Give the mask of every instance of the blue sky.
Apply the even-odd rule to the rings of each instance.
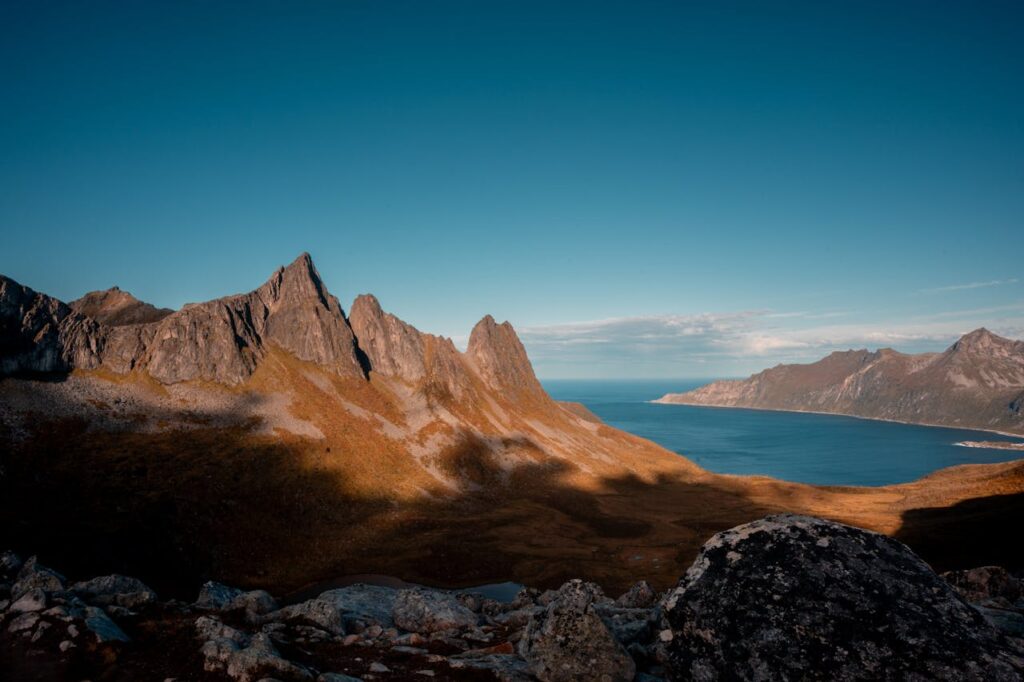
[[[277,266],[309,250],[331,290],[346,304],[359,292],[374,292],[385,307],[422,329],[463,340],[474,322],[488,312],[518,327],[542,377],[696,377],[741,375],[778,362],[813,359],[835,348],[888,345],[911,351],[942,348],[960,333],[982,325],[1007,335],[1024,337],[1024,6],[1019,3],[446,2],[0,3],[0,228],[0,272],[63,299],[116,284],[153,303],[170,307],[255,287]]]

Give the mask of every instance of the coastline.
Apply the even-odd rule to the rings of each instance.
[[[780,412],[834,416],[839,416],[871,421],[876,421],[935,428],[957,429],[967,431],[976,431],[980,433],[989,433],[1006,437],[1019,439],[1024,441],[1024,433],[1014,433],[985,428],[911,421],[858,415],[841,412],[834,412],[815,410],[807,410],[715,404],[665,401],[661,399],[644,401],[651,404],[714,408],[719,409],[739,409],[772,412]]]
[[[1005,441],[962,441],[953,444],[956,446],[981,449],[992,449],[1012,451],[1018,451],[1024,453],[1024,442],[1016,443]]]

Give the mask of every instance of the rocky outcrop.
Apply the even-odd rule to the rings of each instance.
[[[248,378],[274,344],[302,360],[315,363],[342,376],[363,377],[363,371],[356,354],[355,340],[338,300],[327,292],[308,254],[303,254],[290,265],[280,269],[262,286],[254,292],[186,306],[157,323],[152,331],[152,339],[145,342],[144,358],[136,365],[143,367],[151,376],[164,383],[201,379],[227,384],[237,384]]]
[[[34,291],[8,278],[0,276],[0,376],[16,374],[45,374],[66,372],[76,367],[92,368],[98,365],[103,347],[102,335],[96,322],[73,311],[69,306],[54,298]]]
[[[664,605],[663,654],[674,679],[756,679],[787,678],[845,680],[870,679],[967,679],[1016,680],[1024,670],[1024,650],[1005,638],[907,547],[885,536],[814,518],[780,514],[722,532],[710,539],[677,587],[669,593]]]
[[[112,327],[156,322],[173,313],[170,309],[158,308],[139,300],[129,293],[116,287],[101,291],[90,292],[68,304],[71,309],[104,325]]]
[[[1024,641],[1000,632],[996,626],[1021,610],[1017,577],[995,566],[947,574],[948,584],[900,543],[883,536],[811,517],[779,515],[737,527],[712,537],[676,588],[661,596],[642,580],[613,602],[595,584],[573,579],[556,590],[523,589],[508,603],[472,593],[425,588],[394,588],[359,584],[327,591],[310,600],[268,611],[273,598],[258,590],[248,592],[214,582],[204,584],[195,604],[160,600],[139,580],[115,574],[78,582],[66,590],[64,577],[32,558],[23,563],[11,551],[0,555],[0,661],[46,662],[52,679],[102,679],[191,679],[205,672],[211,679],[305,681],[364,679],[495,679],[509,682],[607,680],[927,679],[1017,680],[1024,671]],[[1003,621],[993,620],[988,611],[1004,613]]]
[[[185,306],[177,312],[157,310],[116,289],[90,294],[74,302],[80,313],[57,300],[35,292],[8,279],[0,277],[0,374],[62,372],[75,368],[90,369],[102,366],[120,374],[141,369],[159,381],[168,384],[191,380],[203,380],[232,385],[246,381],[274,346],[341,376],[362,378],[366,375],[357,355],[355,338],[338,300],[329,294],[308,254],[303,254],[287,267],[279,268],[265,284],[253,292]]]
[[[487,386],[493,390],[511,393],[543,394],[543,390],[534,373],[524,348],[510,323],[506,322],[499,324],[488,314],[472,330],[468,344],[466,354]]]
[[[370,371],[383,376],[395,377],[433,393],[440,390],[458,398],[464,395],[471,383],[460,354],[450,339],[423,333],[391,314],[383,311],[377,299],[373,295],[365,294],[356,298],[350,313],[350,323],[357,338],[360,351],[365,354]]]
[[[619,682],[632,680],[636,672],[635,662],[611,633],[598,613],[596,606],[607,599],[595,584],[574,580],[562,586],[547,607],[533,614],[519,644],[519,653],[529,663],[532,674],[544,682],[581,682],[595,679]]]
[[[1024,342],[1005,339],[983,328],[965,335],[944,352],[909,355],[886,349],[876,351],[858,350],[836,352],[817,362],[804,365],[780,365],[756,374],[745,380],[717,381],[687,393],[668,394],[656,401],[661,403],[743,407],[803,411],[816,411],[907,422],[1004,431],[1024,434],[1024,416],[1019,407],[1024,384]]]

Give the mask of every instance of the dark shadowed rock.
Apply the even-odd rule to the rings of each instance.
[[[616,600],[616,604],[621,607],[632,608],[648,608],[654,605],[657,596],[652,587],[645,581],[640,581],[632,586],[627,592],[623,594]]]
[[[68,304],[72,310],[110,327],[156,322],[173,313],[170,309],[158,308],[139,300],[129,293],[116,287],[107,290],[90,292]]]
[[[75,312],[61,301],[28,288],[6,277],[0,276],[0,375],[66,372],[76,367],[88,369],[98,365],[103,344],[102,335],[96,322]]]
[[[885,536],[814,518],[780,514],[725,531],[709,540],[679,585],[667,595],[664,609],[665,629],[660,634],[673,679],[715,680],[720,679],[966,679],[1017,680],[1024,669],[1023,652],[989,625],[986,620],[905,546]]]
[[[529,664],[532,673],[543,682],[570,682],[596,680],[607,682],[628,681],[633,679],[636,671],[634,661],[614,637],[597,612],[597,605],[607,602],[597,585],[573,579],[561,587],[556,598],[543,609],[532,616],[519,644],[519,653]]]
[[[142,582],[135,578],[114,574],[76,583],[71,586],[70,590],[87,602],[102,606],[115,605],[131,609],[136,608],[155,602],[157,598],[156,593]]]
[[[987,566],[971,569],[952,571],[943,573],[942,577],[954,587],[963,598],[972,603],[982,604],[987,603],[994,603],[1007,606],[1012,606],[1023,596],[1020,582],[1004,568],[997,566]]]
[[[53,570],[39,564],[36,557],[32,556],[22,565],[17,575],[17,580],[11,588],[11,598],[15,600],[33,588],[39,588],[46,592],[58,592],[64,590],[64,576]]]

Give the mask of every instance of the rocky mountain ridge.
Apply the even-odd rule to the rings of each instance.
[[[667,394],[654,402],[673,404],[683,404],[824,412],[924,424],[1000,431],[1024,435],[1024,341],[1009,340],[982,328],[965,335],[943,352],[913,355],[900,353],[891,349],[839,351],[808,365],[779,365],[742,380],[718,381],[685,393]]]
[[[335,297],[328,292],[309,254],[304,253],[289,265],[278,269],[262,286],[252,292],[184,306],[180,311],[159,310],[117,289],[90,293],[68,305],[0,276],[0,346],[3,350],[0,374],[32,375],[65,371],[105,369],[118,374],[141,371],[164,385],[197,380],[237,386],[251,377],[272,346],[343,377],[364,378],[370,370],[414,384],[424,382],[459,396],[472,384],[471,374],[490,389],[543,393],[516,333],[507,322],[499,325],[488,315],[474,327],[466,354],[460,353],[449,339],[425,334],[384,311],[373,295],[359,296],[348,317]]]

